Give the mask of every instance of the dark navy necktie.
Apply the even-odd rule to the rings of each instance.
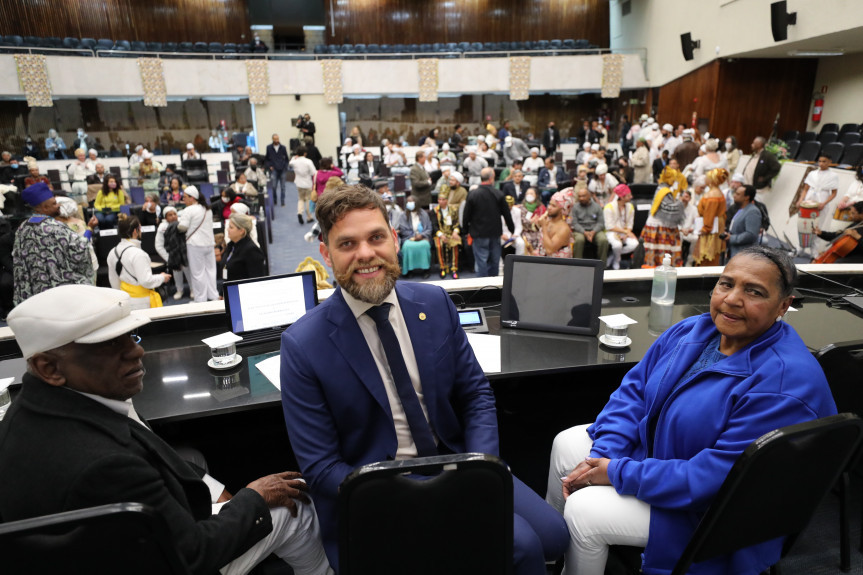
[[[373,319],[377,327],[378,334],[383,346],[394,382],[409,425],[410,431],[417,449],[418,457],[424,457],[437,455],[437,449],[428,423],[426,419],[410,378],[408,370],[403,357],[397,336],[389,320],[390,303],[385,303],[368,309],[366,314]]]

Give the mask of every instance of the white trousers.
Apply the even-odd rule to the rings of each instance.
[[[187,253],[189,264],[189,275],[188,279],[191,291],[194,295],[194,302],[203,302],[217,300],[219,296],[216,287],[216,269],[215,254],[213,246],[187,246]]]
[[[619,269],[619,265],[621,260],[621,255],[633,252],[637,248],[639,243],[637,239],[632,237],[627,237],[623,240],[621,240],[617,232],[608,232],[607,237],[609,245],[612,251],[611,258],[612,259],[611,264],[614,269]]]
[[[298,513],[296,518],[292,517],[286,507],[270,508],[274,528],[271,532],[242,555],[219,570],[224,575],[239,575],[247,573],[256,565],[273,553],[289,564],[297,575],[330,575],[334,572],[330,567],[322,545],[316,514],[313,504],[298,503]],[[223,504],[213,504],[213,513],[217,513]]]
[[[589,424],[574,427],[559,433],[554,440],[551,455],[547,488],[546,501],[563,514],[570,534],[570,544],[566,553],[564,575],[603,575],[606,563],[609,545],[646,546],[649,530],[650,506],[632,496],[620,496],[612,486],[591,486],[580,489],[564,499],[562,491],[562,479],[590,454],[592,441],[587,432]]]

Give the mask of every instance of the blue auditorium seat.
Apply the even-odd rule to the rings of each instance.
[[[354,45],[354,52],[359,54],[363,54],[367,52],[367,48],[366,44],[358,44]]]
[[[470,44],[470,51],[475,52],[482,51],[483,47],[482,43],[478,42],[475,42]]]
[[[120,51],[131,51],[131,43],[127,40],[117,40],[113,47],[113,50]]]
[[[326,47],[327,46],[321,45],[316,45],[314,48],[314,54],[321,54],[325,53]]]
[[[392,53],[402,54],[407,52],[407,47],[403,44],[397,44],[392,46]]]
[[[58,37],[50,37],[46,39],[47,47],[58,48],[63,48],[63,40]]]
[[[155,52],[160,52],[164,51],[164,44],[161,42],[147,42],[146,45],[148,51]]]
[[[485,51],[494,51],[495,49],[495,44],[490,42],[487,42],[483,44],[482,50]]]
[[[432,50],[432,45],[427,43],[426,43],[419,45],[419,52],[422,53],[430,53],[434,50]]]
[[[380,52],[383,53],[391,53],[392,51],[392,46],[388,44],[382,44],[380,47]]]
[[[558,49],[562,48],[563,44],[563,42],[559,39],[552,39],[549,44],[550,48],[554,49]]]
[[[436,42],[438,43],[433,43],[431,46],[431,50],[436,53],[447,51],[445,49],[445,45],[442,43]]]
[[[80,45],[80,40],[76,38],[72,37],[67,37],[63,39],[63,48],[72,49],[77,49]]]
[[[523,42],[517,41],[519,42],[511,42],[511,50],[514,51],[522,51],[530,49],[531,48],[528,48],[527,44],[533,44],[528,42]]]
[[[420,48],[418,44],[411,44],[407,46],[407,52],[412,53],[416,53],[420,52]]]
[[[327,53],[330,54],[336,54],[340,53],[340,45],[334,44],[332,44],[327,46]]]
[[[179,52],[184,53],[194,52],[194,44],[190,42],[181,42],[178,46]]]
[[[341,46],[340,53],[345,54],[355,53],[354,46],[351,44],[344,44],[342,45]]]
[[[535,43],[534,48],[536,50],[547,50],[549,47],[549,41],[547,40],[540,40]]]
[[[369,44],[366,49],[367,53],[374,54],[382,53],[381,52],[381,46],[377,44]]]
[[[204,53],[208,52],[208,44],[204,42],[195,42],[193,46],[193,51],[197,53]]]
[[[565,39],[563,42],[562,47],[566,49],[573,49],[576,47],[575,44],[575,40],[571,39]]]
[[[211,53],[223,53],[224,48],[223,47],[222,43],[218,42],[210,42],[208,45],[208,52]]]
[[[4,41],[12,46],[20,47],[24,45],[23,37],[19,35],[8,35],[4,37]]]
[[[177,52],[178,50],[178,44],[175,42],[167,42],[163,44],[163,48],[162,48],[164,52]]]
[[[33,36],[24,36],[23,41],[23,45],[26,47],[38,47],[40,38]],[[112,44],[113,46],[113,41]]]
[[[96,49],[97,45],[96,39],[91,38],[82,38],[80,42],[80,47],[86,49],[92,50]]]
[[[233,54],[237,53],[237,44],[235,43],[225,43],[223,49],[224,53],[228,53]]]
[[[471,50],[471,46],[470,43],[466,42],[461,42],[457,44],[457,47],[460,52],[467,52]]]
[[[109,50],[113,49],[114,41],[109,39],[102,38],[97,41],[96,46],[96,50]]]
[[[140,41],[132,41],[131,44],[131,50],[137,52],[144,52],[148,51],[147,43]]]

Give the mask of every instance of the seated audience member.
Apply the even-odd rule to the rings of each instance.
[[[155,239],[155,250],[162,258],[173,277],[175,286],[177,290],[173,297],[176,301],[182,299],[184,290],[183,286],[184,272],[188,274],[188,263],[183,234],[177,230],[178,217],[176,208],[169,206],[163,210],[164,218],[157,227]]]
[[[525,242],[523,236],[523,231],[521,215],[522,213],[521,207],[515,203],[515,199],[511,196],[505,196],[505,200],[510,210],[510,216],[514,225],[514,230],[510,232],[506,225],[505,218],[501,217],[502,232],[500,237],[502,252],[499,268],[499,275],[504,275],[504,261],[506,256],[511,254],[520,255],[525,255]]]
[[[601,163],[596,166],[594,173],[596,177],[589,182],[588,189],[598,204],[603,207],[612,199],[614,189],[619,185],[619,181],[612,175],[608,173],[608,167],[606,163]]]
[[[513,161],[512,166],[507,166],[502,170],[498,179],[498,185],[502,190],[502,185],[506,182],[513,180],[513,175],[515,171],[522,171],[523,162],[519,158]]]
[[[161,214],[161,207],[159,204],[159,198],[158,194],[152,193],[145,194],[144,204],[142,204],[141,211],[139,218],[142,226],[157,226],[159,222]]]
[[[97,150],[91,147],[88,151],[88,160],[91,164],[93,167],[99,160],[99,155]]]
[[[163,303],[160,295],[154,289],[169,281],[172,276],[167,273],[153,274],[150,256],[141,249],[141,225],[137,217],[122,217],[117,226],[120,243],[112,249],[107,258],[108,275],[109,283],[113,289],[120,289],[130,295],[131,299],[130,305],[131,309],[144,309],[154,307],[162,307]]]
[[[359,174],[362,179],[364,175],[366,179],[371,180],[380,174],[380,164],[375,158],[373,152],[366,152],[364,160],[359,166]]]
[[[255,222],[251,217],[237,213],[233,213],[227,223],[227,235],[230,240],[221,258],[223,266],[223,279],[231,281],[265,276],[264,255],[260,248],[251,240],[251,233],[254,228]]]
[[[593,157],[592,151],[592,144],[589,142],[585,142],[582,144],[582,148],[576,155],[576,161],[575,159],[577,165],[587,165],[588,161]]]
[[[239,144],[232,150],[232,163],[235,168],[235,172],[239,172],[244,171],[252,155],[251,147]]]
[[[168,187],[163,189],[161,197],[161,201],[166,204],[174,206],[179,205],[183,203],[183,191],[185,187],[180,176],[174,175],[168,183]]]
[[[38,165],[35,161],[30,163],[27,165],[28,171],[28,175],[25,179],[24,186],[28,187],[38,182],[44,182],[53,192],[53,186],[47,176],[40,174]]]
[[[159,183],[161,172],[163,168],[161,164],[155,161],[151,153],[145,152],[140,163],[136,165],[136,169],[130,168],[130,175],[136,176],[138,185],[144,188],[144,192],[158,192]]]
[[[517,203],[523,201],[525,193],[530,186],[524,177],[524,173],[519,170],[512,171],[512,179],[503,183],[501,190],[505,196],[513,197]]]
[[[673,267],[683,266],[680,226],[683,222],[685,217],[683,204],[678,198],[678,191],[664,182],[659,184],[655,193],[648,217],[641,233],[641,240],[644,246],[644,263],[649,266],[661,266],[665,254],[670,254]]]
[[[756,189],[749,184],[736,188],[733,194],[733,199],[737,209],[722,238],[726,241],[730,257],[732,257],[747,247],[758,243],[760,235],[761,221],[761,211],[755,204]]]
[[[454,208],[448,204],[448,191],[438,195],[438,204],[432,208],[432,220],[434,241],[440,269],[441,279],[445,278],[448,273],[452,273],[452,279],[458,279],[458,252],[462,242],[460,232],[458,208]]]
[[[848,228],[835,232],[831,232],[823,231],[816,227],[814,230],[815,235],[824,240],[831,242],[841,237],[847,236],[853,239],[857,243],[851,252],[847,255],[838,259],[836,263],[863,263],[863,234],[861,234],[861,227],[863,227],[863,201],[859,201],[851,205],[849,212],[849,216],[851,224]]]
[[[134,501],[153,507],[165,520],[170,540],[190,573],[245,573],[273,552],[290,564],[298,574],[317,575],[332,574],[321,544],[315,512],[298,473],[286,472],[257,479],[231,496],[223,485],[184,460],[140,419],[130,399],[142,390],[144,351],[133,332],[151,320],[132,311],[128,293],[90,286],[61,286],[33,297],[10,313],[9,324],[28,364],[21,391],[0,427],[0,467],[4,488],[0,493],[0,514],[6,522],[106,504]]]
[[[602,209],[605,222],[606,236],[612,252],[610,267],[616,270],[620,268],[621,255],[633,252],[639,244],[638,240],[633,232],[635,210],[631,202],[632,195],[628,186],[621,184],[614,189],[615,198]]]
[[[359,181],[359,165],[363,162],[365,155],[360,144],[354,144],[351,149],[351,153],[346,157],[347,167],[347,177],[348,183],[355,183]]]
[[[543,159],[539,157],[539,148],[534,147],[530,149],[530,156],[524,160],[522,169],[531,185],[536,185],[539,172],[545,165]]]
[[[71,191],[68,196],[80,204],[87,205],[87,177],[95,171],[95,167],[86,157],[86,153],[84,149],[78,148],[75,152],[76,159],[67,167],[67,174],[71,187]],[[4,175],[4,181],[7,179]]]
[[[493,150],[489,148],[488,142],[481,142],[478,146],[477,152],[477,156],[485,159],[489,166],[494,167],[498,160],[498,154]]]
[[[252,184],[248,182],[244,172],[240,172],[237,176],[236,181],[230,187],[237,195],[252,201],[257,199],[258,191]]]
[[[397,230],[400,242],[401,254],[401,267],[404,276],[409,276],[413,270],[422,270],[424,279],[428,277],[431,260],[431,248],[432,226],[431,221],[426,210],[419,208],[411,194],[405,194],[405,210],[399,219],[397,226]]]
[[[241,201],[241,197],[237,195],[233,187],[233,186],[222,190],[220,197],[221,198],[213,203],[212,210],[218,221],[226,221],[230,218],[231,212],[231,206]]]
[[[257,231],[257,218],[250,213],[250,207],[245,203],[241,202],[237,202],[231,205],[231,214],[239,214],[250,217],[253,224],[249,236],[254,244],[260,248]],[[229,236],[227,242],[231,241]]]
[[[594,245],[597,253],[597,258],[604,263],[607,259],[609,243],[606,236],[603,209],[594,201],[586,188],[581,188],[576,194],[576,201],[572,209],[570,226],[573,233],[573,249],[572,258],[583,258],[585,245],[589,243]]]
[[[612,172],[612,175],[621,183],[629,184],[633,183],[634,172],[629,163],[629,159],[625,157],[619,157],[617,164],[617,169]]]
[[[449,190],[449,182],[450,176],[453,170],[453,166],[443,166],[440,172],[440,176],[436,179],[432,193],[432,197],[438,197],[443,190]]]
[[[545,166],[540,169],[537,182],[537,186],[541,191],[541,195],[543,203],[547,203],[552,195],[559,190],[560,184],[564,184],[568,179],[567,175],[562,169],[555,165],[554,157],[549,157],[545,159]]]
[[[792,327],[782,320],[790,305],[797,271],[790,257],[779,251],[755,245],[737,254],[727,263],[710,296],[710,312],[685,319],[663,333],[650,347],[643,359],[628,373],[592,425],[580,425],[559,433],[553,443],[546,500],[564,515],[570,530],[570,545],[566,555],[566,574],[602,575],[610,545],[645,546],[642,569],[647,573],[670,573],[699,522],[736,460],[752,441],[778,428],[835,414],[836,409],[828,384],[818,363]],[[778,538],[696,564],[698,574],[760,573],[779,560],[784,539]]]
[[[143,159],[147,151],[143,146],[139,144],[135,147],[135,151],[129,158],[129,163],[130,175],[134,167],[137,171],[137,167]]]
[[[181,159],[182,161],[191,160],[200,160],[201,156],[196,150],[194,144],[188,142],[186,146],[186,152],[182,153]]]
[[[468,184],[470,185],[479,184],[481,180],[481,173],[484,168],[488,167],[488,162],[483,158],[478,156],[476,148],[472,146],[467,148],[468,156],[464,160],[462,164],[462,172],[468,179]]]
[[[106,178],[109,174],[105,169],[104,165],[100,162],[97,162],[94,166],[95,171],[87,177],[87,197],[88,203],[94,201],[99,192],[103,187]]]
[[[522,236],[525,242],[525,253],[529,255],[538,255],[541,243],[540,219],[546,212],[546,207],[539,199],[535,188],[529,188],[525,193],[524,199],[521,205],[520,215],[522,220]]]
[[[250,157],[248,166],[244,172],[247,182],[253,185],[259,193],[266,190],[268,178],[267,177],[266,170],[259,165],[256,157]]]
[[[439,163],[442,169],[445,166],[454,166],[457,162],[457,158],[455,154],[450,151],[450,145],[447,143],[443,143],[441,150],[437,155]]]
[[[682,256],[683,265],[691,265],[693,260],[692,255],[692,246],[697,243],[699,230],[695,229],[695,221],[698,216],[698,211],[692,201],[692,193],[688,190],[683,190],[680,194],[680,199],[682,203],[684,215],[684,220],[680,227],[680,233],[682,241]]]
[[[105,180],[102,189],[96,196],[94,205],[95,215],[99,223],[100,228],[107,229],[111,229],[116,227],[121,205],[128,204],[130,200],[114,175],[109,175]]]
[[[566,221],[567,216],[571,213],[574,201],[571,188],[554,194],[549,202],[547,211],[539,220],[541,239],[538,255],[562,258],[572,258],[572,231]]]

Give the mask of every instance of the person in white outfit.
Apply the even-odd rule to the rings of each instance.
[[[631,202],[632,196],[630,188],[624,184],[619,184],[614,191],[615,198],[603,208],[607,239],[613,253],[610,257],[610,267],[615,270],[620,269],[621,255],[633,252],[637,247],[639,243],[633,231],[635,210]]]
[[[525,179],[534,187],[537,183],[538,175],[540,170],[546,166],[543,159],[539,157],[539,148],[534,147],[530,149],[530,156],[524,160],[522,170],[525,175]]]
[[[315,179],[317,171],[312,161],[306,157],[307,149],[305,146],[299,146],[296,151],[296,155],[291,159],[289,163],[295,174],[295,182],[298,192],[297,217],[300,224],[304,223],[303,215],[305,214],[306,220],[310,223],[314,221],[313,215],[310,213],[309,206],[312,191],[315,187]]]
[[[71,193],[67,196],[74,200],[79,204],[86,206],[88,204],[87,197],[87,177],[95,173],[95,165],[91,161],[87,159],[87,152],[82,148],[75,150],[76,159],[68,166],[67,171],[68,178],[71,183]]]
[[[187,207],[179,214],[178,229],[186,234],[186,243],[190,274],[189,281],[195,302],[203,302],[217,300],[219,296],[216,286],[215,238],[213,232],[213,222],[212,213],[208,208],[206,201],[195,186],[188,186],[184,191],[183,201]]]
[[[836,197],[839,184],[838,176],[830,170],[830,158],[822,154],[818,159],[818,169],[810,172],[805,178],[802,192],[797,203],[798,209],[805,203],[816,203],[819,214],[816,219],[817,228],[824,229],[831,218],[833,214],[827,207]],[[814,258],[827,247],[827,241],[817,238],[810,246],[811,253]]]
[[[186,152],[182,155],[181,159],[184,161],[189,160],[197,160],[201,159],[201,156],[196,150],[193,143],[188,143],[186,146]]]
[[[141,249],[141,225],[137,217],[122,218],[118,223],[117,230],[121,240],[110,252],[107,258],[108,275],[109,283],[113,289],[119,289],[128,293],[131,297],[130,309],[145,309],[162,306],[161,297],[152,290],[171,280],[171,275],[167,273],[153,274],[150,256]]]
[[[169,261],[169,253],[165,245],[165,233],[170,224],[178,221],[179,217],[176,208],[169,206],[163,209],[163,219],[159,224],[156,231],[155,242],[155,248],[157,252],[167,264]],[[188,274],[188,266],[180,266],[180,269],[172,269],[175,285],[177,290],[173,297],[176,301],[183,297],[184,289],[184,272]],[[191,285],[189,284],[191,295]]]

